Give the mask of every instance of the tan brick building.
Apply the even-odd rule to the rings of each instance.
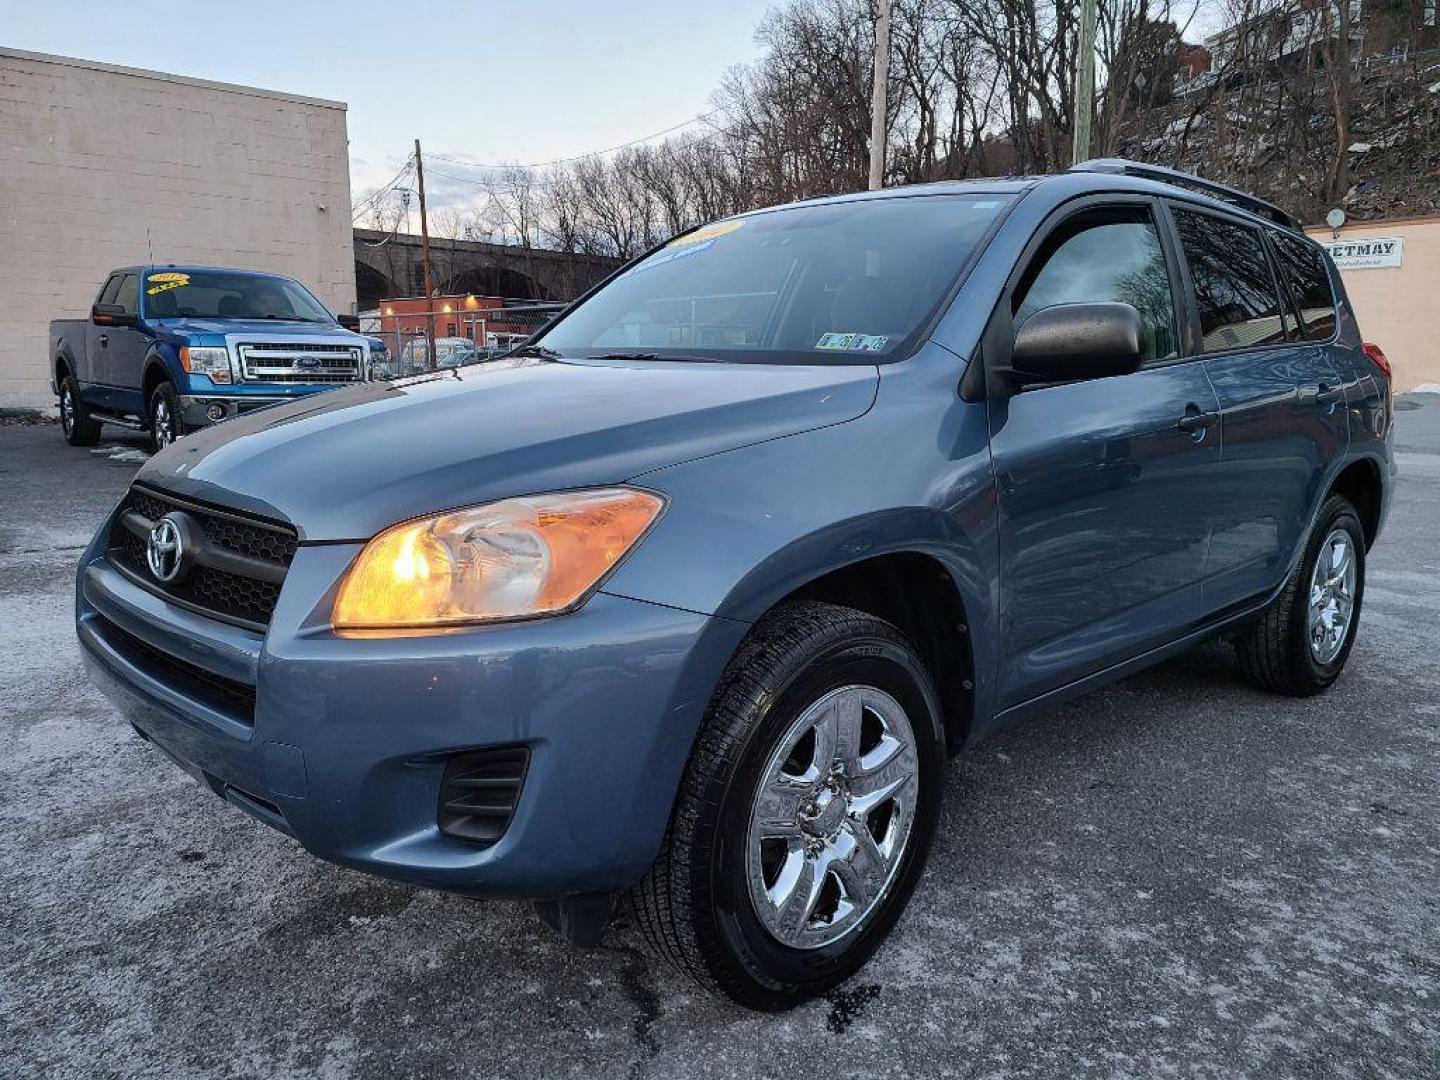
[[[1306,229],[1311,237],[1323,243],[1351,243],[1369,240],[1399,240],[1398,255],[1387,260],[1361,258],[1341,261],[1340,272],[1365,338],[1381,346],[1393,367],[1396,392],[1440,385],[1440,217],[1355,222],[1337,231],[1324,227]]]
[[[302,281],[336,312],[354,311],[355,291],[345,104],[79,60],[0,48],[0,407],[53,405],[47,381],[47,329],[50,318],[84,317],[98,287],[112,267],[152,261],[212,264],[285,273]]]

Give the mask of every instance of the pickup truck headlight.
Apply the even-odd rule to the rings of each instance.
[[[663,499],[649,492],[619,487],[555,493],[510,499],[395,525],[373,538],[348,570],[333,606],[332,623],[338,630],[374,630],[452,626],[556,614],[577,608],[649,529],[663,509]]]
[[[206,375],[216,384],[230,384],[234,380],[229,352],[226,347],[204,346],[183,346],[180,351],[181,362],[184,369],[191,374]]]

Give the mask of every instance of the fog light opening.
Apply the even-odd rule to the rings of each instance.
[[[208,417],[212,421],[219,421],[224,419],[226,415],[226,407],[220,403],[211,403],[207,408],[206,412]]]

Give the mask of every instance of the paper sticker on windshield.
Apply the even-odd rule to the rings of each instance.
[[[664,249],[625,272],[624,276],[642,273],[682,258],[694,255],[706,250],[713,245],[713,239],[694,246],[686,247],[676,251],[671,251]]]
[[[151,296],[188,285],[191,277],[186,273],[172,272],[163,272],[148,275],[146,293]]]
[[[704,226],[671,241],[667,246],[672,248],[692,245],[712,240],[733,232],[743,227],[746,222],[742,219],[727,220]]]
[[[845,333],[829,332],[821,336],[814,348],[853,351],[882,351],[888,341],[888,335],[869,335],[857,333]]]

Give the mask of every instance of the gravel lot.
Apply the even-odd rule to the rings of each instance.
[[[96,453],[64,447],[56,427],[0,426],[0,907],[0,1076],[797,1076],[1440,1076],[1440,395],[1412,395],[1397,418],[1403,477],[1388,528],[1372,556],[1361,633],[1347,673],[1328,695],[1307,702],[1268,697],[1242,685],[1225,649],[1210,645],[999,737],[951,765],[944,826],[922,885],[892,940],[852,986],[787,1016],[752,1016],[705,997],[641,955],[635,933],[623,926],[597,951],[561,947],[522,904],[482,903],[403,887],[323,864],[206,792],[134,735],[84,681],[71,623],[72,566],[97,521],[125,488],[141,455],[133,438]]]

